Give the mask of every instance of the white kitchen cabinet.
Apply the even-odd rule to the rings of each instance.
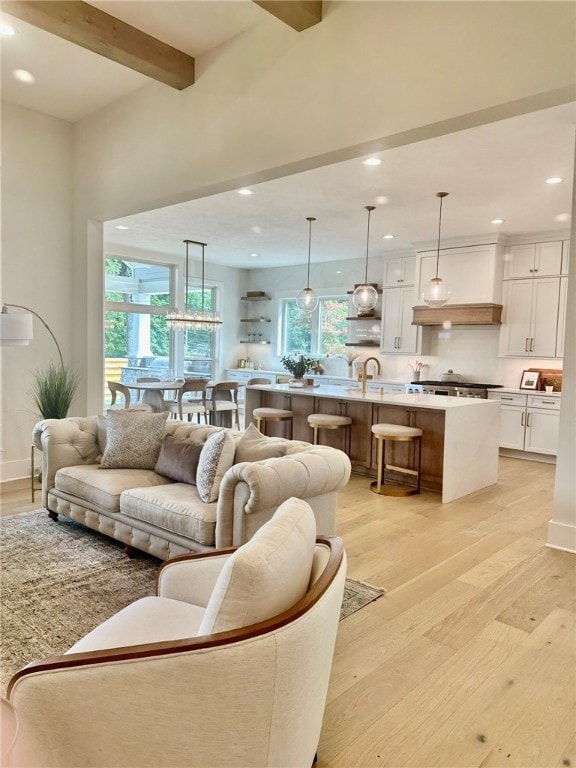
[[[383,289],[382,304],[381,347],[379,351],[383,354],[414,354],[419,351],[420,337],[420,329],[412,324],[412,310],[416,296],[414,287]]]
[[[566,319],[567,300],[568,278],[566,277],[561,277],[560,280],[559,305],[557,334],[556,351],[556,357],[564,357],[564,343]]]
[[[516,394],[501,392],[488,392],[488,399],[497,399],[501,401],[501,424],[500,447],[533,453],[556,455],[558,441],[561,397],[543,394],[535,395]]]
[[[562,266],[562,241],[553,241],[548,242],[511,245],[505,257],[504,279],[514,279],[526,277],[541,277],[555,275],[560,275]]]
[[[416,257],[413,256],[409,257],[401,257],[385,258],[384,262],[383,287],[398,287],[414,285],[415,279]]]
[[[447,283],[451,292],[449,304],[490,303],[501,303],[504,256],[504,247],[500,244],[488,244],[442,249],[439,256],[438,276]],[[421,303],[421,295],[427,282],[436,276],[436,251],[426,251],[417,254],[416,273],[416,289],[417,303]]]
[[[504,281],[503,322],[500,339],[500,354],[504,356],[535,357],[556,357],[556,350],[560,293],[560,277]]]
[[[562,262],[561,275],[567,275],[568,273],[570,254],[570,240],[563,241],[562,256]]]

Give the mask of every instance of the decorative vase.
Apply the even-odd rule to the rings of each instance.
[[[420,371],[414,371],[413,374],[413,382],[418,382],[420,379]]]

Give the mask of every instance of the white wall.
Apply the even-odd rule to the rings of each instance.
[[[72,311],[72,127],[69,123],[11,104],[4,104],[2,111],[2,301],[28,306],[39,314],[53,330],[67,362],[71,362],[73,319]],[[52,361],[58,362],[57,350],[49,334],[39,320],[33,319],[34,338],[28,347],[0,347],[2,380],[2,480],[28,475],[32,427],[39,417],[32,404],[30,395],[32,372]]]

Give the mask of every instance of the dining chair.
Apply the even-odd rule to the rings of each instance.
[[[188,415],[186,420],[191,421],[194,414],[197,415],[198,423],[200,423],[200,416],[204,416],[205,423],[208,423],[206,404],[206,392],[209,379],[188,379],[177,392],[177,399],[172,402],[166,402],[166,410],[169,411],[171,416],[178,417],[180,420],[184,420],[184,414]],[[189,393],[195,393],[191,397]]]
[[[240,429],[238,396],[239,382],[235,381],[221,381],[215,383],[208,389],[206,399],[206,409],[210,416],[210,423],[216,424],[216,414],[230,413],[235,415],[237,429]]]
[[[255,385],[263,385],[272,384],[272,383],[271,379],[263,377],[256,377],[250,379],[246,382],[246,386]]]
[[[106,381],[111,394],[111,403],[108,410],[126,409],[152,411],[152,407],[137,400],[135,402],[131,395],[130,390],[126,385],[113,381]],[[119,394],[123,397],[123,402],[117,404],[116,401]]]

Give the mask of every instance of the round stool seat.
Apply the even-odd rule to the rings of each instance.
[[[267,407],[260,407],[253,410],[253,416],[258,419],[279,419],[290,418],[293,416],[293,412],[289,410]]]
[[[413,428],[395,424],[380,423],[372,425],[371,432],[377,437],[383,437],[389,439],[404,439],[408,440],[417,437],[422,436],[422,430],[418,428]]]
[[[327,414],[310,414],[307,418],[308,423],[312,426],[325,427],[337,427],[350,425],[352,422],[352,418],[345,416]]]

